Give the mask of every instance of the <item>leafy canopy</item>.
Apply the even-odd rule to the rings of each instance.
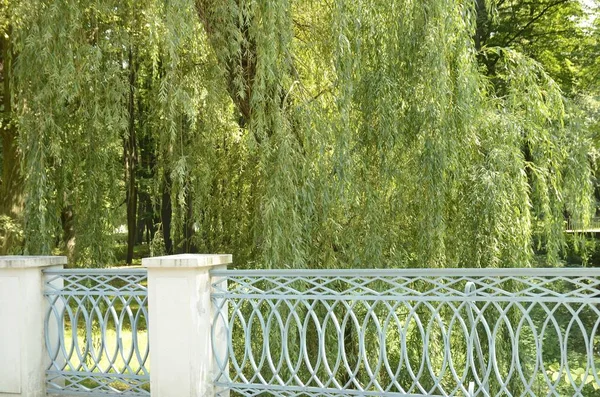
[[[26,173],[26,242],[28,253],[49,252],[58,226],[60,209],[67,205],[74,207],[78,251],[83,259],[105,264],[110,258],[111,239],[125,191],[120,184],[122,140],[127,134],[127,100],[131,84],[128,71],[136,67],[135,97],[139,112],[135,124],[157,158],[152,181],[155,202],[164,181],[171,181],[175,234],[181,235],[190,213],[194,223],[194,242],[201,252],[233,252],[238,262],[276,267],[521,266],[531,263],[534,248],[541,249],[553,264],[564,246],[564,214],[585,221],[591,214],[590,138],[564,101],[560,88],[540,64],[517,49],[495,47],[492,39],[483,49],[476,46],[479,11],[476,2],[436,0],[279,1],[255,0],[92,1],[19,0],[14,8],[16,33],[13,38],[18,57],[14,72],[20,142]],[[480,66],[481,59],[495,59],[493,81]],[[549,71],[563,83],[572,78]]]

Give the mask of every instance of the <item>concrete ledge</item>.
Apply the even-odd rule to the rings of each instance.
[[[0,269],[34,268],[61,265],[67,265],[67,257],[63,256],[0,256]]]
[[[142,266],[149,268],[201,268],[210,267],[229,264],[232,263],[232,254],[181,254],[179,255],[175,255],[158,257],[144,258],[142,260]]]

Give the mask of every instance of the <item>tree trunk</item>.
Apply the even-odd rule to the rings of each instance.
[[[75,250],[76,240],[75,235],[74,218],[73,209],[72,205],[65,205],[61,212],[61,223],[63,231],[63,235],[64,249],[68,259],[69,263],[74,263]]]
[[[124,145],[125,171],[125,177],[127,189],[126,199],[127,203],[127,229],[128,231],[126,264],[132,264],[135,244],[136,243],[137,221],[137,211],[138,193],[136,176],[137,160],[137,147],[135,125],[135,111],[134,92],[136,77],[136,72],[134,64],[133,49],[129,48],[129,90],[128,113],[129,120],[128,131],[128,135],[125,140]]]
[[[152,204],[150,196],[148,193],[142,190],[138,190],[138,210],[137,221],[136,244],[143,244],[146,240],[149,244],[149,242],[153,236],[153,227]]]
[[[143,95],[137,95],[137,127],[136,136],[138,159],[136,171],[137,186],[138,192],[138,211],[137,223],[136,244],[140,245],[145,242],[149,245],[154,237],[157,229],[156,225],[160,222],[160,217],[156,216],[158,211],[155,210],[150,189],[151,182],[157,179],[157,157],[155,143],[152,137],[151,127],[149,128],[147,124],[148,113],[152,111],[146,104]],[[136,76],[137,81],[136,86],[143,90],[151,91],[152,87],[152,79],[147,76]]]
[[[17,128],[12,119],[12,99],[10,81],[13,55],[11,41],[11,30],[9,26],[6,34],[0,34],[0,76],[2,80],[2,112],[0,128],[0,142],[2,149],[2,168],[0,184],[0,216],[7,216],[13,221],[18,222],[18,218],[22,212],[24,203],[23,198],[23,187],[24,179],[20,171],[21,163],[21,156],[17,142]],[[14,242],[13,236],[8,235],[4,237],[4,244],[0,245],[0,254],[4,254],[10,250]]]
[[[198,251],[195,245],[192,240],[195,233],[194,227],[193,206],[193,199],[191,189],[188,189],[188,192],[186,196],[186,202],[184,226],[184,247],[185,253],[194,253]]]
[[[165,172],[163,184],[162,189],[161,212],[161,219],[163,235],[166,253],[170,255],[173,254],[173,242],[171,234],[172,213],[171,190],[171,180],[169,172]]]
[[[234,39],[226,37],[229,33],[221,30],[223,23],[212,15],[212,10],[221,0],[198,0],[196,3],[196,9],[199,17],[204,26],[205,30],[210,41],[218,56],[220,55],[220,61],[227,72],[227,89],[239,112],[238,123],[241,128],[246,128],[251,118],[251,100],[253,93],[253,86],[255,78],[257,62],[256,47],[254,40],[250,35],[248,27],[242,22],[234,16],[231,17],[240,25],[240,30],[244,36],[243,47],[239,60],[232,57],[223,57],[222,52],[218,49],[224,34],[225,40]],[[241,74],[244,80],[244,88],[242,93],[236,82],[238,71],[240,65],[243,70]],[[255,139],[260,143],[260,137],[255,135]],[[239,0],[236,2],[238,8],[241,6]]]
[[[489,17],[486,2],[486,0],[475,0],[476,12],[477,12],[476,23],[476,30],[474,39],[475,45],[477,51],[481,51],[482,48],[486,43],[489,37]]]

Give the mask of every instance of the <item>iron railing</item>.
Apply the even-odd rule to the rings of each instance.
[[[45,292],[49,306],[45,319],[45,336],[47,350],[52,363],[46,372],[48,395],[110,395],[149,396],[149,363],[147,291],[147,273],[145,269],[79,269],[75,270],[49,270],[44,272],[46,277]]]
[[[222,391],[233,391],[250,397],[264,393],[277,396],[345,396],[349,395],[376,396],[438,395],[445,396],[599,396],[600,382],[600,271],[588,269],[531,269],[304,270],[213,271],[213,298],[216,313],[213,323],[213,333],[226,328],[228,343],[226,353],[214,346],[219,371],[215,385]]]
[[[600,232],[600,217],[594,217],[590,220],[589,224],[585,224],[572,219],[568,219],[567,224],[567,232]]]

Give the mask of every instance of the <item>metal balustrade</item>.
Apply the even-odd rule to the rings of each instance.
[[[584,233],[589,232],[596,233],[600,232],[600,217],[593,217],[588,224],[584,224],[583,222],[579,222],[572,219],[568,219],[567,224],[566,232],[571,233],[575,232],[580,233]]]
[[[226,352],[214,347],[219,372],[215,380],[220,391],[232,391],[245,396],[268,395],[281,396],[424,396],[600,396],[600,311],[600,271],[584,269],[448,269],[370,270],[291,270],[213,271],[213,334],[226,331],[228,340]]]
[[[146,280],[148,275],[145,269],[80,269],[76,270],[49,270],[44,272],[46,278],[45,293],[49,306],[45,319],[45,335],[46,347],[51,359],[51,364],[46,373],[48,395],[110,395],[149,396],[149,376],[148,367],[149,351],[147,321],[148,317]]]

